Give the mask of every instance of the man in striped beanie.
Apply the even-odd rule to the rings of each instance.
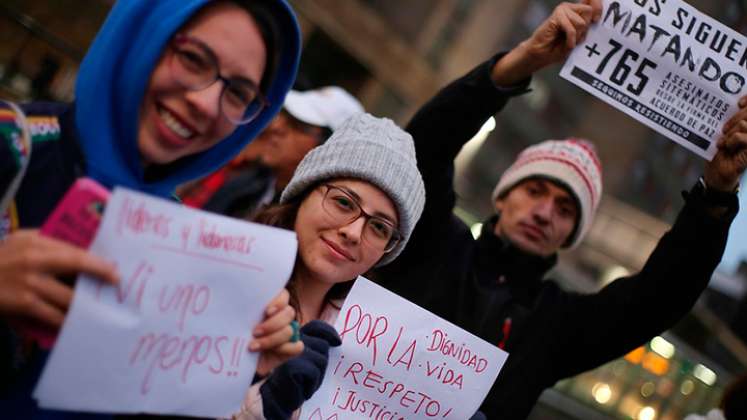
[[[510,353],[480,410],[490,419],[513,420],[526,419],[543,391],[560,381],[620,357],[668,329],[686,315],[708,283],[723,254],[730,225],[739,208],[735,188],[747,166],[747,95],[740,101],[737,113],[725,124],[717,155],[705,165],[703,176],[684,197],[683,205],[671,229],[663,236],[640,271],[614,281],[594,294],[578,293],[549,277],[562,249],[577,246],[590,229],[602,192],[601,167],[591,144],[580,139],[550,140],[526,148],[502,175],[490,198],[496,211],[484,223],[477,239],[467,225],[453,214],[458,197],[454,189],[454,160],[463,145],[478,132],[486,120],[502,109],[512,97],[526,93],[533,72],[564,59],[602,13],[601,0],[581,0],[577,3],[562,2],[529,38],[507,53],[500,53],[444,87],[418,111],[405,128],[414,138],[418,165],[424,181],[427,197],[423,213],[404,251],[394,262],[378,269],[373,277],[379,284]]]
[[[566,140],[549,140],[530,147],[521,152],[516,160],[504,173],[493,191],[492,198],[500,215],[494,232],[524,251],[543,256],[550,256],[562,248],[572,248],[579,244],[591,226],[602,192],[602,172],[600,163],[593,146],[589,141],[571,138]]]

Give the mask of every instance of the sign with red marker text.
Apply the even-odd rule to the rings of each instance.
[[[82,276],[78,279],[71,309],[34,394],[42,407],[90,412],[174,414],[207,417],[228,417],[238,410],[256,370],[257,355],[247,351],[252,329],[261,321],[266,306],[285,284],[291,273],[296,253],[296,236],[291,232],[223,217],[124,189],[116,189],[108,202],[101,225],[90,251],[115,263],[122,280],[118,287],[108,286],[97,280]]]
[[[576,47],[562,69],[561,76],[686,148],[709,160],[716,154],[716,142],[720,138],[723,125],[738,109],[737,102],[747,91],[745,84],[747,73],[747,38],[699,11],[681,0],[603,0],[604,9],[600,21],[591,28],[585,41]]]
[[[507,353],[360,276],[345,301],[335,325],[342,339],[342,346],[330,350],[329,364],[321,387],[302,407],[301,420],[322,420],[365,419],[388,420],[413,419],[445,419],[462,420],[470,418],[478,409],[495,380],[507,357]]]

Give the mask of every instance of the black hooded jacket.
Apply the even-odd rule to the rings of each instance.
[[[444,88],[418,112],[406,128],[415,138],[418,163],[426,184],[426,207],[408,246],[398,259],[377,271],[373,278],[383,286],[507,351],[509,358],[481,408],[489,419],[525,419],[543,390],[554,385],[558,380],[578,374],[621,356],[669,328],[688,312],[706,286],[723,253],[729,227],[738,207],[736,196],[723,217],[716,219],[709,215],[701,193],[684,194],[685,204],[671,230],[663,236],[640,273],[615,281],[597,293],[588,295],[565,291],[552,281],[544,280],[547,271],[554,266],[557,257],[543,258],[527,254],[510,245],[493,233],[496,216],[487,223],[476,241],[467,226],[452,214],[456,199],[453,187],[453,161],[463,144],[471,138],[488,118],[501,110],[511,96],[526,92],[526,85],[511,89],[496,88],[489,79],[495,57]]]

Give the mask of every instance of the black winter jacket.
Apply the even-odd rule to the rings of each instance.
[[[526,92],[525,88],[506,89],[496,88],[489,78],[494,59],[481,65],[443,89],[418,112],[406,128],[415,138],[418,164],[425,180],[427,201],[423,215],[404,253],[391,264],[380,269],[373,277],[383,286],[507,351],[509,358],[481,408],[489,419],[525,419],[543,391],[559,380],[588,370],[621,356],[667,329],[687,313],[707,284],[723,253],[729,226],[739,206],[735,197],[725,216],[717,220],[707,214],[705,202],[696,194],[685,195],[686,202],[671,230],[661,240],[640,273],[615,281],[596,294],[587,295],[564,291],[554,281],[543,281],[543,277],[556,261],[556,257],[542,258],[521,252],[492,233],[496,217],[487,223],[479,240],[474,240],[468,227],[452,214],[456,199],[453,187],[453,161],[463,144],[473,136],[487,119],[501,109],[514,94]]]

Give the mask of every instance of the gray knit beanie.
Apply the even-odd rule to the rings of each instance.
[[[374,117],[370,114],[360,113],[349,118],[340,126],[324,144],[315,148],[301,161],[289,183],[281,195],[280,202],[285,203],[306,192],[311,187],[324,180],[336,178],[355,178],[370,182],[388,195],[395,205],[399,218],[398,229],[402,236],[401,240],[393,250],[383,256],[378,266],[384,265],[395,259],[404,248],[423,210],[425,199],[425,189],[421,175],[417,167],[413,138],[389,119]]]

